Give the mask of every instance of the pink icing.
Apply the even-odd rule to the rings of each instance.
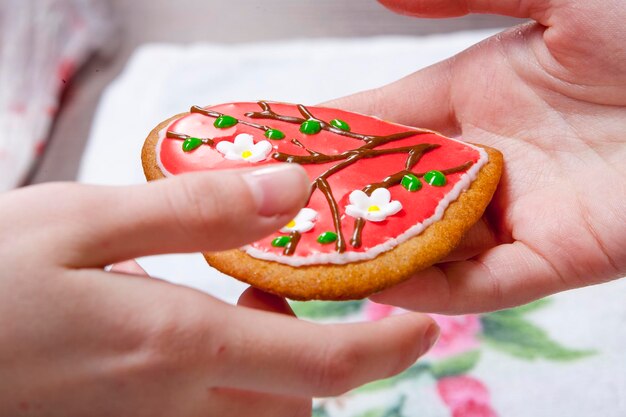
[[[386,177],[403,169],[407,154],[391,154],[362,160],[327,178],[342,215],[343,232],[347,242],[347,252],[363,252],[399,236],[413,226],[433,216],[438,204],[453,188],[465,173],[461,172],[447,175],[447,184],[442,187],[429,186],[423,181],[423,188],[416,192],[409,192],[399,185],[390,188],[392,200],[398,200],[404,207],[401,211],[378,223],[368,221],[363,230],[361,247],[353,248],[349,242],[354,229],[355,218],[343,214],[351,191],[362,189],[367,184],[379,182]],[[314,135],[306,135],[300,132],[298,124],[266,119],[253,119],[245,116],[246,112],[261,111],[257,103],[232,103],[205,108],[244,120],[278,129],[286,134],[285,139],[270,141],[275,150],[294,155],[307,155],[306,151],[291,143],[291,139],[296,138],[307,148],[327,154],[334,154],[360,147],[365,143],[361,140],[342,136],[324,130]],[[278,163],[269,156],[265,161],[256,163],[226,160],[223,155],[212,147],[204,145],[191,152],[183,152],[180,139],[163,138],[158,151],[159,162],[166,175],[174,175],[191,171],[257,167]],[[422,143],[438,144],[440,147],[425,154],[412,170],[417,173],[454,167],[469,161],[476,163],[482,157],[477,149],[461,142],[443,137],[433,133],[426,133],[381,145],[378,149],[394,148]],[[255,143],[266,139],[263,131],[240,123],[228,129],[218,129],[213,126],[214,118],[198,114],[190,114],[171,123],[167,130],[195,137],[215,139],[215,144],[222,140],[232,141],[236,135],[243,133],[252,134]],[[313,230],[303,233],[294,255],[302,257],[335,252],[335,244],[318,244],[317,237],[325,231],[334,231],[332,216],[323,194],[318,190],[313,193],[308,206],[319,213]],[[352,132],[379,136],[402,132],[413,129],[371,117],[335,109],[316,107],[307,107],[315,117],[327,121],[337,118],[349,123]],[[273,238],[286,234],[278,232],[250,245],[263,252],[281,255],[284,248],[271,247]],[[279,103],[271,103],[272,110],[278,114],[302,117],[294,105]],[[337,162],[314,165],[303,165],[312,180]]]

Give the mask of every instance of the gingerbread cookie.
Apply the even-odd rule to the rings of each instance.
[[[480,219],[496,188],[502,169],[502,155],[496,150],[445,137],[433,131],[395,124],[372,117],[336,109],[260,101],[225,104],[203,108],[194,106],[189,113],[181,114],[160,124],[148,136],[142,152],[143,167],[148,180],[199,170],[214,170],[267,165],[284,162],[301,164],[310,175],[312,187],[309,202],[294,219],[272,235],[237,250],[204,254],[209,264],[229,275],[269,292],[300,300],[318,299],[337,300],[362,298],[407,279],[414,273],[442,259],[457,245],[465,232]]]

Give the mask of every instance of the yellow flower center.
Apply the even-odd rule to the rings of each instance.
[[[296,226],[296,222],[293,220],[292,220],[285,226],[288,228],[292,228]]]
[[[241,155],[243,159],[246,159],[250,157],[251,155],[252,157],[252,152],[248,150],[244,151],[243,151]]]
[[[380,208],[378,206],[374,205],[373,205],[368,208],[368,212],[375,212],[380,211]]]

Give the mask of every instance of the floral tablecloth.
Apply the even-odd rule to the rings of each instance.
[[[405,417],[422,416],[485,417],[529,415],[538,416],[587,416],[585,408],[594,408],[600,412],[591,415],[618,416],[626,410],[623,402],[592,405],[594,399],[582,397],[574,398],[564,395],[553,395],[560,390],[548,385],[549,381],[566,386],[570,383],[560,379],[572,377],[572,370],[593,367],[600,361],[611,370],[610,359],[614,353],[620,362],[615,369],[615,386],[624,392],[624,355],[614,351],[590,332],[587,340],[567,341],[553,335],[549,325],[541,325],[541,314],[565,313],[557,297],[540,300],[517,308],[480,315],[448,316],[432,314],[442,330],[440,339],[426,357],[398,376],[372,383],[338,398],[320,400],[316,402],[314,417]],[[400,314],[402,310],[366,300],[336,303],[328,302],[291,303],[299,317],[319,321],[377,320],[392,314]],[[580,403],[580,410],[564,413],[566,400]],[[507,368],[517,370],[503,380],[497,381],[498,374]],[[576,378],[581,387],[595,381],[586,381],[582,374]],[[520,387],[520,381],[531,381],[533,387]],[[527,401],[524,407],[517,410],[509,408],[511,403],[517,402],[518,408]],[[596,367],[598,382],[604,371]],[[565,326],[569,327],[566,316],[562,316]],[[538,387],[545,392],[543,396],[536,391]],[[622,296],[626,286],[621,284]],[[607,391],[607,398],[613,396]]]

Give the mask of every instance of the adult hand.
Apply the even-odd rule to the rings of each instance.
[[[531,23],[518,26],[490,38],[454,57],[384,87],[331,102],[327,105],[379,116],[396,122],[435,129],[451,135],[462,135],[466,140],[498,148],[505,156],[505,169],[499,188],[482,220],[471,231],[457,250],[444,262],[420,272],[408,281],[373,297],[375,301],[423,311],[454,313],[486,311],[518,305],[552,293],[618,278],[626,274],[626,27],[626,3],[622,0],[383,0],[383,4],[398,12],[423,17],[452,17],[474,12],[500,14],[534,19]]]
[[[30,187],[0,195],[0,415],[59,416],[211,416],[310,417],[312,396],[335,395],[369,381],[395,374],[413,363],[433,342],[438,330],[428,317],[410,314],[374,323],[325,326],[301,321],[275,312],[290,313],[282,299],[254,291],[245,293],[240,303],[256,309],[231,306],[198,291],[143,277],[135,265],[123,264],[106,273],[104,265],[149,254],[217,250],[237,247],[273,232],[291,219],[308,198],[307,175],[297,166],[282,166],[254,171],[189,174],[140,186],[105,187],[59,184]]]

